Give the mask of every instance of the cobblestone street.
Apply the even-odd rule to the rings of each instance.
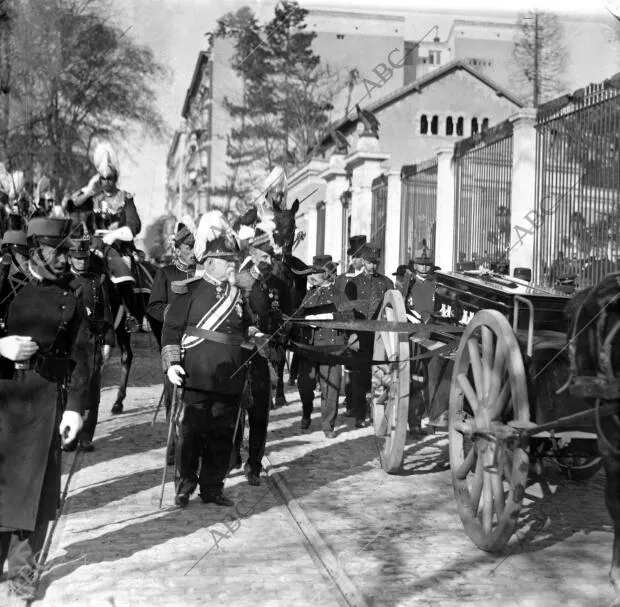
[[[115,357],[106,371],[100,421],[95,437],[96,452],[65,456],[63,488],[69,480],[63,510],[53,533],[35,606],[61,606],[205,605],[214,606],[395,605],[609,606],[615,596],[607,579],[613,535],[603,498],[604,474],[584,483],[563,481],[551,474],[530,486],[518,533],[503,556],[491,556],[476,549],[463,531],[453,495],[448,462],[447,435],[437,434],[407,445],[403,474],[389,477],[380,468],[371,429],[354,430],[352,419],[339,422],[337,439],[327,440],[320,429],[317,405],[310,434],[299,433],[300,407],[296,390],[288,389],[288,406],[272,412],[266,462],[268,474],[260,487],[250,487],[239,469],[227,480],[226,492],[237,504],[233,509],[202,504],[196,495],[184,511],[173,507],[172,469],[168,469],[163,509],[158,509],[166,429],[163,411],[151,426],[160,391],[160,372],[154,339],[142,334],[137,337],[133,370],[123,416],[110,416],[120,364]]]

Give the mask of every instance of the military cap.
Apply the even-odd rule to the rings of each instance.
[[[361,257],[366,261],[377,263],[381,256],[381,249],[369,243],[363,245],[361,252]]]
[[[9,230],[3,234],[1,245],[15,245],[27,247],[27,237],[25,232],[21,230]]]
[[[207,258],[235,259],[239,257],[240,253],[239,249],[235,242],[231,239],[228,239],[224,237],[220,237],[207,242],[204,257]]]
[[[193,247],[195,243],[195,238],[189,228],[183,224],[180,224],[177,232],[174,238],[174,246],[177,247],[184,243],[191,247]]]
[[[67,246],[70,244],[68,238],[71,232],[71,220],[63,218],[53,218],[37,217],[30,220],[28,225],[27,238],[30,239],[34,237],[41,243],[56,246],[66,242]]]
[[[391,275],[399,277],[404,276],[405,276],[406,272],[410,269],[409,265],[399,265],[397,268],[396,272],[395,272]]]
[[[70,254],[72,258],[79,259],[84,259],[90,257],[90,238],[86,237],[87,238],[73,239],[71,241]]]
[[[357,235],[349,238],[349,248],[347,251],[347,255],[354,257],[361,257],[361,250],[363,246],[367,241],[367,237],[364,235]]]
[[[329,262],[332,262],[332,255],[315,255],[313,259],[312,265],[315,270],[322,271],[324,270]]]

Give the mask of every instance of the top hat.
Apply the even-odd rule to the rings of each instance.
[[[71,232],[71,220],[63,218],[53,218],[37,217],[31,219],[28,224],[27,236],[28,240],[35,238],[40,243],[54,246],[58,246],[63,244],[70,245],[68,238]]]
[[[410,266],[408,265],[399,265],[397,268],[396,272],[395,272],[391,275],[399,277],[405,276],[406,272],[411,270]]]
[[[357,235],[349,238],[349,248],[347,251],[347,255],[354,257],[361,257],[361,250],[363,246],[367,241],[367,237],[364,235]]]
[[[74,239],[71,240],[70,257],[77,259],[86,259],[90,257],[90,237]]]
[[[195,243],[195,238],[189,228],[183,224],[180,224],[177,232],[174,238],[174,246],[177,247],[184,243],[191,247],[193,247]]]
[[[367,243],[362,246],[361,253],[361,257],[366,261],[377,263],[381,256],[381,249],[375,246],[370,243]]]
[[[25,232],[21,230],[9,230],[4,233],[0,245],[15,245],[20,246],[27,247],[27,237]]]

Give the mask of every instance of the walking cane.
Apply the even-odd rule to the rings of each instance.
[[[165,379],[162,388],[162,393],[159,400],[152,422],[152,426],[154,426],[157,417],[162,404],[165,398],[166,389],[165,384]]]
[[[164,463],[162,476],[162,480],[159,504],[160,510],[162,506],[166,479],[167,465],[168,467],[167,458],[168,450],[170,445],[174,426],[176,424],[177,418],[178,402],[179,400],[178,395],[180,388],[175,385],[173,395],[173,410],[170,417],[167,440],[164,456]]]

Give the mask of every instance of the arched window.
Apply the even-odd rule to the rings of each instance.
[[[438,116],[434,115],[431,122],[431,134],[433,135],[437,135],[438,133]]]
[[[482,131],[486,131],[488,129],[489,125],[489,120],[488,118],[484,118],[482,122]]]
[[[478,119],[474,117],[474,118],[471,119],[471,133],[472,135],[478,133],[479,127],[478,123]]]
[[[456,131],[456,135],[459,136],[463,136],[464,119],[461,115],[457,120]]]
[[[446,119],[446,123],[445,132],[446,136],[452,136],[454,132],[454,127],[453,118],[449,115]]]
[[[425,114],[421,116],[420,121],[420,134],[424,135],[428,134],[428,119],[426,115]]]

